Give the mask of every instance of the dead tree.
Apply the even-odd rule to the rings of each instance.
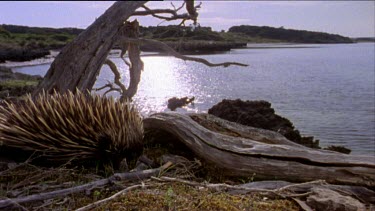
[[[136,93],[141,79],[141,75],[143,68],[143,62],[140,57],[140,45],[146,45],[158,49],[161,51],[180,59],[197,62],[210,66],[222,66],[227,67],[230,65],[248,66],[240,63],[230,62],[215,64],[211,63],[204,59],[184,56],[173,50],[174,49],[163,43],[155,40],[141,39],[139,37],[139,25],[137,20],[130,22],[128,20],[120,30],[116,39],[119,43],[121,50],[120,56],[128,67],[130,79],[129,85],[127,88],[121,81],[121,75],[115,63],[108,59],[105,62],[110,68],[114,75],[114,83],[110,82],[94,90],[99,91],[108,88],[103,95],[105,95],[111,91],[115,91],[119,92],[121,97],[120,100],[132,99],[132,98]],[[141,6],[145,11],[137,11],[133,13],[133,16],[151,15],[156,18],[166,21],[177,20],[181,19],[183,21],[178,25],[184,25],[186,20],[192,20],[196,25],[198,14],[197,10],[201,5],[194,6],[194,1],[186,1],[177,9],[172,3],[173,9],[151,9],[145,6]],[[187,13],[182,14],[178,14],[178,11],[182,9],[185,5],[186,7]],[[127,52],[129,60],[128,62],[124,57]],[[170,16],[165,16],[166,13]]]
[[[224,66],[235,65],[248,66],[243,64],[229,62],[217,64],[213,64],[203,59],[183,56],[176,52],[171,48],[160,42],[152,40],[138,39],[138,22],[134,22],[125,21],[131,16],[142,16],[149,15],[166,21],[177,20],[182,20],[181,25],[187,20],[191,20],[196,23],[198,15],[197,10],[201,5],[194,6],[194,1],[190,1],[186,0],[181,7],[173,9],[151,9],[143,5],[146,1],[138,2],[117,2],[113,5],[100,17],[71,43],[65,47],[55,59],[42,82],[33,93],[34,96],[44,90],[49,93],[55,90],[59,92],[64,92],[68,90],[92,90],[94,84],[103,64],[107,64],[115,75],[114,83],[109,83],[97,90],[109,88],[105,93],[112,91],[118,91],[121,95],[121,100],[130,99],[134,96],[137,91],[143,68],[143,63],[140,57],[139,45],[151,45],[178,58],[202,63],[209,66]],[[106,58],[115,42],[120,42],[122,50],[121,57],[128,53],[129,61],[124,60],[129,67],[130,77],[130,83],[128,88],[120,81],[120,74],[115,64]],[[188,13],[178,14],[178,11],[182,9],[185,4]],[[141,6],[144,10],[142,11],[134,11]]]
[[[44,90],[50,93],[55,89],[60,92],[66,92],[68,89],[74,91],[76,87],[81,90],[91,90],[94,84],[102,66],[106,59],[108,54],[112,47],[114,40],[113,38],[117,35],[118,31],[126,20],[133,14],[135,10],[143,5],[146,1],[121,1],[115,3],[91,25],[75,39],[63,49],[53,62],[44,79],[34,92],[34,96]]]

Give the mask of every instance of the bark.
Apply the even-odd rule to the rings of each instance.
[[[141,7],[146,1],[121,1],[115,3],[102,15],[73,41],[65,47],[63,49],[53,62],[44,79],[34,92],[34,96],[41,92],[43,89],[49,93],[55,89],[60,92],[65,92],[68,90],[75,91],[76,87],[81,90],[91,90],[112,46],[115,41],[114,39],[125,20],[127,20],[137,8]]]
[[[251,177],[255,175],[255,179],[259,179],[284,180],[294,182],[303,182],[322,179],[334,184],[355,185],[370,187],[375,188],[375,158],[370,156],[361,156],[347,155],[330,151],[313,149],[297,145],[288,140],[281,135],[275,132],[254,128],[234,123],[209,115],[191,115],[197,120],[206,126],[204,127],[187,115],[175,113],[157,113],[144,120],[144,125],[145,131],[150,130],[161,130],[169,132],[188,147],[199,157],[204,160],[209,164],[213,164],[223,171],[222,173],[227,176],[236,176]],[[198,118],[208,121],[206,123]]]

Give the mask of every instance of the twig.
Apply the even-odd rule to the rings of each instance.
[[[171,162],[168,162],[162,166],[158,168],[141,171],[126,173],[118,173],[108,178],[95,181],[78,186],[70,188],[54,191],[44,193],[36,194],[24,197],[19,198],[9,199],[0,200],[0,209],[5,208],[14,204],[18,204],[49,199],[69,195],[75,193],[81,192],[94,187],[100,187],[115,182],[113,181],[126,180],[140,180],[154,176],[158,175],[158,174],[173,165]]]
[[[145,9],[145,11],[137,11],[132,14],[132,16],[140,16],[151,15],[156,18],[161,19],[168,21],[176,20],[181,19],[192,19],[192,17],[188,14],[187,13],[183,14],[177,14],[177,12],[176,10],[166,9],[151,9],[144,5],[141,7]],[[158,15],[158,14],[162,14],[164,13],[171,14],[171,16],[170,17]]]
[[[248,190],[254,192],[269,192],[278,195],[280,195],[273,190],[261,189],[250,188],[237,186],[230,185],[222,183],[221,184],[205,183],[200,183],[192,181],[184,180],[183,179],[167,177],[164,176],[159,178],[153,177],[150,178],[158,181],[177,182],[193,186],[202,187],[206,187],[206,188],[218,190],[223,189],[242,190]]]
[[[77,211],[82,211],[91,210],[107,202],[115,199],[125,193],[129,191],[134,189],[148,187],[143,184],[139,185],[134,185],[126,188],[109,197],[95,202],[85,206],[78,209],[75,210]]]
[[[176,8],[173,3],[172,1],[171,4],[175,11],[178,11],[185,6],[185,2],[183,2],[183,3],[180,7],[176,9]]]
[[[159,41],[139,38],[140,39],[128,38],[124,37],[123,39],[127,42],[136,44],[141,45],[147,45],[155,47],[168,53],[177,58],[181,59],[185,61],[192,61],[204,64],[210,67],[221,66],[227,67],[231,65],[245,66],[245,67],[249,65],[241,63],[234,62],[214,63],[212,63],[204,59],[182,55],[177,52],[166,44]]]
[[[313,180],[315,181],[304,182],[306,183],[293,184],[282,187],[278,189],[276,189],[277,192],[281,192],[291,188],[307,185],[316,184],[321,184],[321,185],[325,184],[323,185],[328,184],[324,181],[326,180]]]
[[[302,186],[308,184],[324,184],[322,180],[313,181],[304,183],[289,185],[285,186],[281,188],[271,190],[267,189],[251,188],[225,184],[223,183],[219,184],[205,183],[200,183],[192,181],[185,180],[177,178],[165,177],[155,178],[157,177],[152,177],[150,178],[159,181],[173,182],[177,182],[193,186],[201,187],[205,187],[209,189],[212,189],[216,191],[221,191],[222,189],[227,190],[227,189],[232,190],[243,190],[249,192],[255,192],[270,193],[274,195],[276,195],[282,198],[289,198],[304,197],[309,195],[313,192],[309,192],[298,194],[289,194],[281,193],[288,189],[292,187]]]
[[[28,209],[23,206],[22,206],[18,203],[12,201],[10,204],[11,208],[17,208],[19,210],[24,211],[28,211]]]

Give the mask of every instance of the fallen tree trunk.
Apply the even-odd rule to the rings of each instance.
[[[81,90],[91,90],[99,73],[100,69],[105,61],[119,30],[127,19],[131,16],[136,9],[143,5],[147,1],[120,1],[115,3],[91,25],[75,39],[65,47],[63,49],[53,62],[44,79],[33,93],[34,97],[35,96],[44,90],[49,93],[55,89],[59,92],[65,92],[68,90],[75,91],[76,87]]]
[[[238,176],[251,177],[256,174],[255,179],[260,179],[283,180],[295,182],[303,182],[322,179],[333,184],[356,185],[375,188],[375,158],[368,156],[357,156],[349,155],[323,150],[318,150],[309,148],[295,144],[276,132],[253,128],[223,120],[208,114],[194,115],[190,116],[176,113],[157,113],[144,120],[144,125],[145,131],[156,130],[161,130],[169,132],[194,152],[198,156],[209,164],[213,164],[218,168],[223,170],[223,174],[227,176]]]

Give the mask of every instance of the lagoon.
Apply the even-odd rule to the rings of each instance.
[[[358,43],[350,44],[250,44],[244,49],[237,49],[226,53],[198,56],[213,62],[235,61],[249,64],[249,67],[243,67],[231,66],[227,68],[220,67],[210,68],[198,63],[181,61],[172,57],[159,55],[145,55],[143,59],[145,66],[138,92],[133,99],[144,115],[167,110],[167,100],[172,97],[190,97],[195,96],[195,104],[186,108],[177,109],[177,112],[206,112],[211,107],[223,99],[264,100],[271,102],[276,113],[291,120],[304,136],[312,136],[320,140],[321,146],[334,145],[342,145],[353,150],[351,154],[358,154],[375,155],[375,54],[375,43]],[[42,64],[12,68],[15,72],[44,75],[48,69],[51,63]],[[108,67],[104,66],[94,87],[99,87],[113,80],[113,75]],[[126,69],[125,63],[114,54],[109,56],[122,69]],[[128,73],[126,72],[123,76],[127,84]],[[110,93],[117,98],[117,93]]]

